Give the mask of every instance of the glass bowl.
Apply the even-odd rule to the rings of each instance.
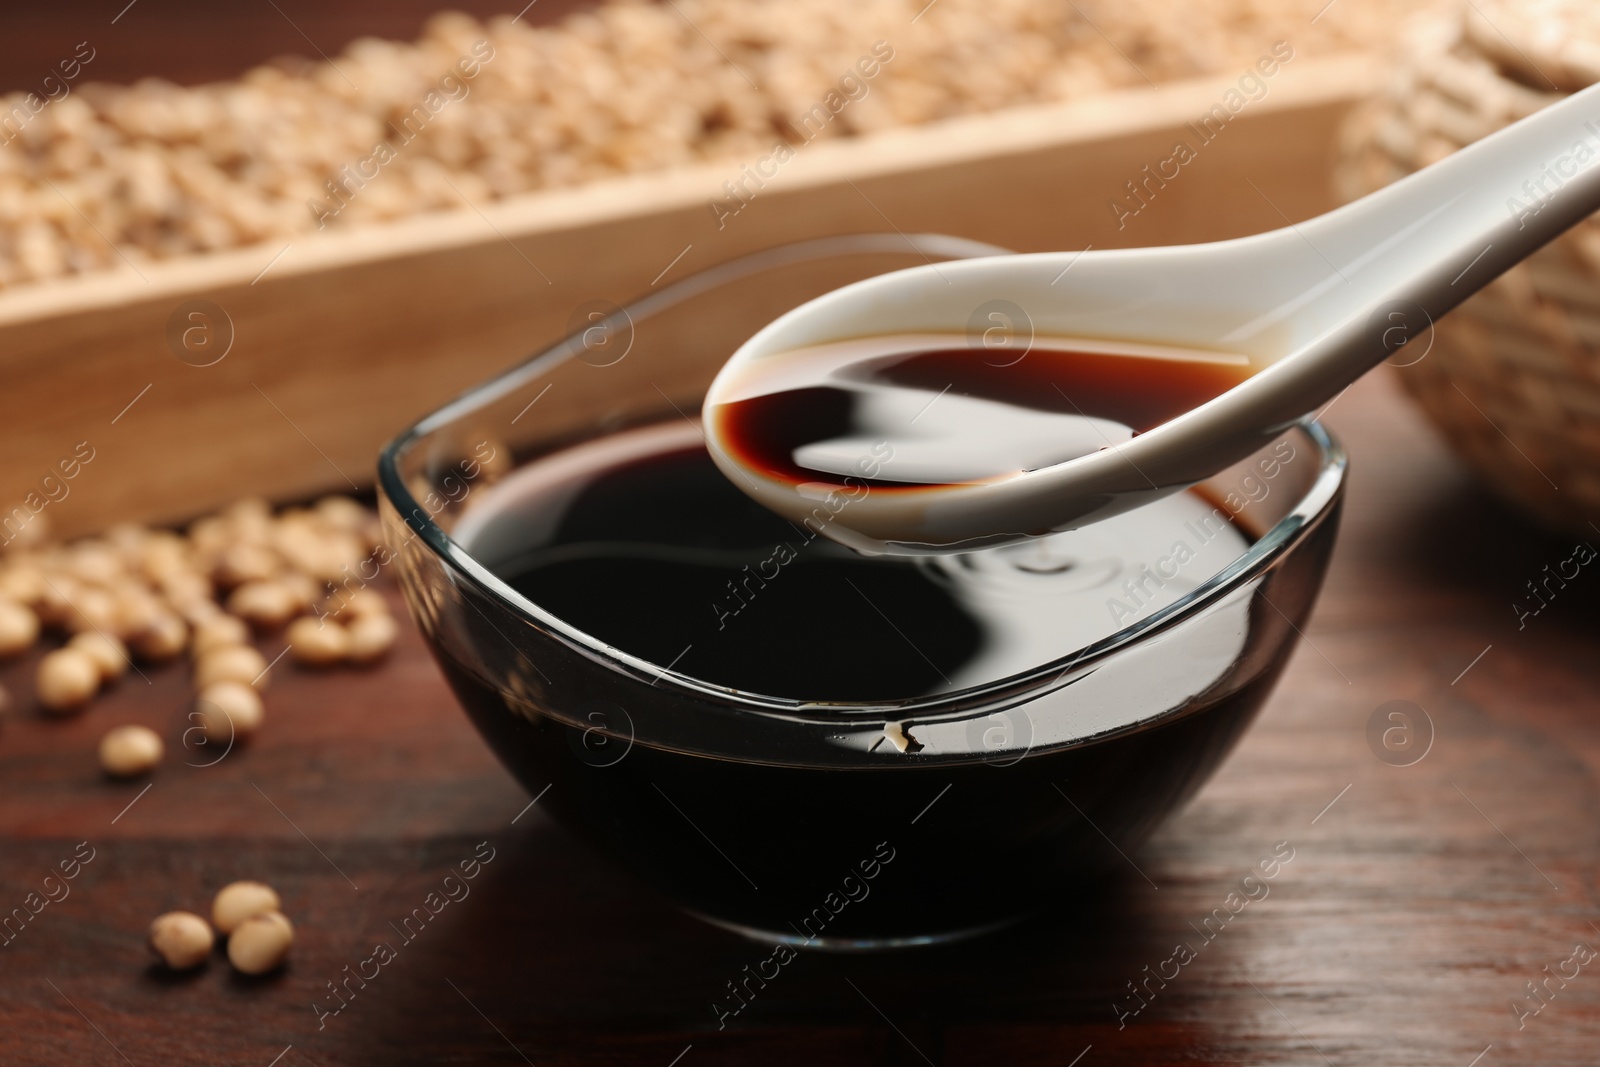
[[[742,340],[779,314],[834,287],[894,268],[1002,250],[938,236],[864,235],[789,245],[714,268],[622,307],[597,300],[576,309],[569,337],[425,418],[386,447],[379,462],[380,508],[407,601],[455,694],[500,759],[554,817],[695,915],[763,940],[832,949],[895,947],[973,935],[1050,907],[1115,868],[1130,868],[1139,843],[1197,792],[1247,727],[1281,672],[1317,594],[1338,526],[1346,459],[1319,424],[1300,423],[1256,456],[1192,491],[1243,535],[1237,549],[1176,581],[1159,581],[1095,552],[1127,534],[1116,519],[1038,543],[921,563],[926,566],[1051,572],[1072,595],[1104,596],[1108,612],[1070,612],[1017,638],[1038,652],[1030,669],[888,700],[797,699],[735,689],[664,656],[644,658],[604,642],[518,592],[496,572],[520,531],[498,506],[534,462],[602,442],[658,433],[696,447],[699,403],[714,374]],[[1172,528],[1172,541],[1207,539],[1206,528]],[[869,608],[841,603],[841,616]]]

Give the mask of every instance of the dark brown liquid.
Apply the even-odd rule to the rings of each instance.
[[[1090,343],[1039,340],[1024,354],[975,347],[927,347],[916,338],[889,336],[787,353],[753,364],[727,394],[733,398],[708,410],[720,442],[742,466],[797,483],[838,483],[846,476],[880,488],[944,485],[985,480],[1060,463],[1129,439],[1224,393],[1253,373],[1248,361],[1232,355],[1119,346],[1120,352],[1095,351]]]
[[[1099,667],[1084,684],[1098,693],[1065,719],[1044,709],[1035,751],[989,763],[988,721],[975,720],[956,759],[808,766],[714,758],[654,746],[643,735],[617,759],[596,759],[582,726],[585,704],[606,692],[598,678],[549,660],[519,696],[501,693],[441,649],[445,671],[478,726],[533,794],[551,787],[541,803],[611,856],[701,914],[785,935],[861,938],[917,936],[984,925],[1064,903],[1059,894],[1108,869],[1130,870],[1123,856],[1203,781],[1253,715],[1277,671],[1278,657],[1259,644],[1236,684],[1217,690],[1256,625],[1245,601],[1163,638],[1158,659]],[[991,681],[1055,660],[1120,627],[1107,603],[1180,539],[1197,551],[1160,594],[1177,597],[1242,552],[1247,539],[1195,494],[1181,494],[1132,514],[1033,544],[935,560],[863,557],[793,527],[752,501],[715,468],[694,430],[682,423],[618,435],[533,463],[490,490],[455,535],[468,550],[537,605],[605,642],[706,682],[805,700],[893,700]],[[1189,713],[1101,744],[1063,749],[1060,743],[1179,706]],[[871,897],[840,906],[839,883],[886,850],[895,856],[871,884]],[[616,689],[616,715],[643,717],[645,702],[673,708],[665,686]],[[1270,612],[1272,650],[1293,636]],[[1082,734],[1044,734],[1047,719]],[[794,558],[764,567],[782,544]]]
[[[718,470],[690,426],[671,424],[569,452],[564,466],[535,464],[495,490],[494,519],[469,532],[469,550],[534,603],[610,646],[712,683],[766,696],[812,701],[894,701],[991,682],[1034,668],[1083,647],[1190,591],[1240,555],[1248,541],[1222,510],[1195,494],[1182,494],[1097,526],[1018,546],[943,558],[866,557],[783,519],[744,494]],[[1167,557],[1181,539],[1195,554],[1158,586],[1140,572]]]

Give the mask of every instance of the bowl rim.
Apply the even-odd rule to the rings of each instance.
[[[492,403],[575,356],[581,331],[565,336],[481,384],[474,386],[402,431],[380,450],[377,468],[377,491],[411,532],[454,574],[489,594],[520,619],[586,657],[630,679],[695,700],[766,718],[840,726],[841,719],[860,725],[876,721],[941,721],[1004,710],[1064,687],[1107,658],[1210,608],[1285,557],[1334,507],[1342,496],[1349,461],[1343,448],[1312,414],[1280,428],[1280,433],[1300,430],[1315,448],[1319,459],[1316,477],[1287,512],[1230,563],[1186,595],[1110,634],[1063,656],[1006,677],[950,691],[891,701],[815,701],[753,693],[710,682],[657,664],[594,637],[523,596],[476,559],[433,520],[431,513],[414,497],[400,473],[401,461],[424,437]],[[799,242],[748,255],[708,269],[624,306],[622,312],[643,317],[759,270],[850,252],[905,252],[909,241],[917,251],[961,259],[1010,252],[977,242],[935,235],[864,234]],[[1146,727],[1182,709],[1169,709],[1136,723]]]

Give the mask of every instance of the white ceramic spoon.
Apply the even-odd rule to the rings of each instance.
[[[809,346],[887,334],[938,334],[965,343],[973,313],[997,300],[1022,310],[1035,336],[1145,343],[1243,354],[1256,370],[1250,378],[1214,399],[1124,442],[1061,463],[977,482],[860,495],[834,517],[823,532],[862,551],[907,554],[953,551],[1019,540],[1079,526],[1187,488],[1245,458],[1322,404],[1474,292],[1600,207],[1600,85],[1542,110],[1368,197],[1306,222],[1244,239],[1188,246],[1005,256],[933,264],[868,279],[817,298],[774,321],[739,348],[712,385],[705,403],[708,413],[757,364]],[[737,460],[713,418],[706,421],[712,456],[733,482],[772,509],[798,522],[815,513],[816,496]],[[1240,195],[1255,196],[1242,177]]]

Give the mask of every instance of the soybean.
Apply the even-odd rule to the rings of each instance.
[[[286,958],[294,938],[293,925],[280,912],[272,911],[254,916],[246,920],[229,935],[227,950],[229,960],[237,970],[246,975],[262,975],[279,967]]]
[[[68,641],[67,647],[78,650],[89,656],[95,663],[103,683],[122,677],[129,664],[128,651],[120,640],[109,634],[94,632],[78,633]]]
[[[198,657],[218,647],[245,644],[249,638],[249,629],[246,623],[237,617],[226,613],[219,613],[195,625],[191,643],[192,652]]]
[[[220,681],[208,685],[200,690],[196,698],[196,713],[199,725],[208,742],[228,745],[235,740],[246,741],[256,733],[264,720],[264,707],[259,693],[246,683],[234,681]]]
[[[29,607],[9,599],[0,599],[0,658],[16,655],[32,647],[38,637],[40,629],[39,619]]]
[[[88,703],[100,686],[102,677],[96,661],[80,649],[65,647],[46,654],[40,662],[36,674],[36,692],[40,704],[48,710],[58,713],[74,711]]]
[[[313,667],[327,667],[341,662],[350,651],[351,639],[345,628],[337,623],[312,616],[305,616],[296,620],[289,628],[286,635],[293,656],[297,663]]]
[[[228,610],[260,629],[276,629],[289,621],[300,608],[300,599],[295,590],[283,582],[270,579],[246,581],[232,592],[227,603]]]
[[[279,911],[280,900],[276,891],[263,882],[243,880],[231,883],[219,890],[214,899],[212,909],[212,921],[218,931],[226,935],[231,933],[249,918],[259,914]]]
[[[163,741],[152,729],[138,725],[125,725],[113,729],[103,736],[99,746],[99,756],[102,767],[109,775],[120,778],[135,777],[149,773],[160,763],[164,752]]]
[[[349,647],[347,655],[350,662],[358,664],[371,664],[383,658],[389,651],[398,636],[398,625],[392,616],[387,614],[357,617],[348,627]]]
[[[172,911],[157,917],[150,926],[149,944],[153,952],[169,967],[176,970],[187,970],[198,966],[206,960],[214,945],[214,934],[203,918],[188,911]]]
[[[211,649],[198,659],[195,666],[194,683],[196,689],[202,690],[218,682],[231,681],[262,688],[266,686],[268,665],[264,657],[252,647],[245,645],[229,645]]]

